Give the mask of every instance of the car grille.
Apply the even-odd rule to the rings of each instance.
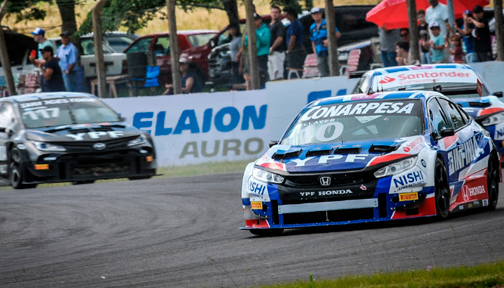
[[[93,148],[93,145],[97,143],[102,143],[106,145],[106,148],[100,152],[113,151],[120,150],[129,148],[127,145],[129,141],[137,138],[139,136],[133,136],[131,137],[125,137],[123,138],[104,141],[86,142],[82,141],[68,142],[52,142],[51,144],[62,146],[65,148],[67,153],[87,153],[98,152],[96,149]]]
[[[293,174],[286,176],[284,176],[285,180],[284,185],[290,187],[298,187],[309,188],[307,187],[319,188],[321,187],[320,180],[320,176],[327,176],[331,177],[331,185],[328,187],[336,187],[348,185],[354,185],[368,183],[376,180],[373,173],[375,171],[366,171],[364,172],[355,172],[327,174],[311,175],[299,175]]]

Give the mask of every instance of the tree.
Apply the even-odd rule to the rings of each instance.
[[[128,31],[132,33],[137,30],[147,26],[148,22],[156,17],[160,14],[166,18],[166,0],[109,0],[102,10],[102,27],[104,31],[116,31],[120,27],[126,27]],[[237,0],[177,0],[177,5],[186,11],[196,8],[216,9],[226,11],[230,23],[239,23]],[[92,32],[91,14],[88,14],[86,20],[81,26],[79,30],[81,34]]]

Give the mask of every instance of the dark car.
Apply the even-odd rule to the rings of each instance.
[[[126,124],[123,118],[99,99],[89,94],[60,92],[61,93],[50,93],[29,94],[0,99],[0,177],[7,179],[14,189],[34,188],[38,183],[72,182],[76,184],[91,183],[98,179],[127,178],[132,180],[149,178],[156,174],[156,156],[154,144],[148,133],[140,131],[134,127]]]

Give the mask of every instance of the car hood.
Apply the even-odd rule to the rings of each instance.
[[[296,146],[278,145],[274,146],[267,151],[264,156],[257,160],[255,165],[272,170],[277,170],[292,173],[303,173],[351,170],[359,170],[367,167],[389,162],[414,155],[418,154],[421,149],[426,146],[426,141],[424,136],[413,136],[402,138],[392,139],[338,144],[336,143],[320,145],[308,145]]]
[[[56,142],[60,143],[65,142],[102,142],[124,138],[133,138],[140,136],[140,131],[136,128],[121,122],[122,123],[81,124],[69,125],[49,127],[33,129],[26,129],[26,139],[44,142]]]
[[[464,98],[452,98],[452,100],[461,106],[471,117],[476,118],[496,113],[504,110],[504,105],[497,97],[493,96],[485,96],[487,97]]]

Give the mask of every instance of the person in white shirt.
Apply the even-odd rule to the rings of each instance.
[[[427,8],[425,16],[425,19],[431,28],[431,24],[435,22],[439,24],[440,28],[440,35],[444,38],[447,32],[447,29],[445,25],[448,21],[448,11],[447,6],[441,3],[437,0],[429,0],[430,7]],[[430,36],[432,39],[432,33],[430,30]]]

